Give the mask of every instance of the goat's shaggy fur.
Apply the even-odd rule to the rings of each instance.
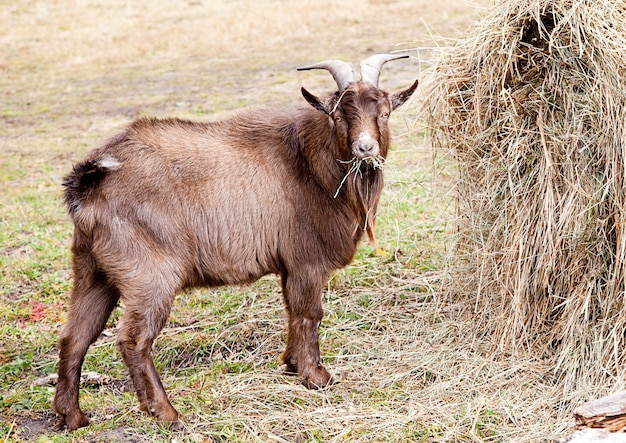
[[[246,112],[216,123],[200,123],[174,119],[139,119],[103,146],[93,151],[65,178],[65,199],[75,228],[72,246],[74,283],[67,323],[61,334],[59,380],[53,405],[61,418],[58,426],[72,430],[89,423],[78,404],[78,380],[86,350],[101,332],[113,308],[123,299],[125,308],[117,339],[142,409],[175,426],[180,426],[178,413],[169,402],[151,358],[152,343],[167,320],[175,294],[187,287],[250,283],[269,273],[280,274],[288,321],[288,337],[283,359],[288,371],[297,373],[309,388],[327,386],[333,379],[320,360],[318,329],[323,313],[321,301],[323,287],[330,272],[348,265],[365,230],[373,241],[375,213],[383,185],[382,170],[364,160],[340,188],[354,157],[366,158],[369,152],[384,160],[389,148],[388,114],[412,94],[417,84],[393,97],[368,83],[358,82],[324,100],[302,91],[313,107],[282,113],[271,110]]]

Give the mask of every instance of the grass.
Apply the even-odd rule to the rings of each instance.
[[[83,369],[111,376],[110,383],[81,387],[81,407],[91,415],[92,425],[72,433],[51,431],[55,416],[49,409],[54,387],[35,385],[35,380],[57,370],[56,343],[70,286],[68,245],[72,230],[62,204],[60,182],[76,160],[140,114],[203,119],[216,119],[240,107],[300,105],[299,85],[321,93],[335,87],[328,73],[297,73],[294,67],[327,58],[354,60],[398,47],[432,46],[432,36],[457,37],[491,1],[449,1],[443,9],[426,1],[274,1],[192,2],[174,6],[162,0],[142,9],[117,0],[89,5],[62,0],[55,3],[33,3],[0,9],[0,20],[12,26],[0,35],[0,244],[0,441],[79,442],[88,441],[349,442],[448,442],[547,441],[568,431],[571,411],[586,393],[563,395],[550,367],[538,358],[490,354],[489,337],[478,334],[458,306],[447,303],[440,290],[445,280],[454,227],[454,167],[444,153],[431,151],[407,114],[392,114],[395,141],[385,171],[387,184],[377,219],[377,247],[363,243],[352,265],[332,275],[324,297],[325,315],[320,332],[323,358],[340,383],[330,389],[311,392],[281,372],[279,356],[284,347],[285,319],[277,279],[269,276],[251,286],[190,291],[178,297],[169,321],[157,341],[154,358],[173,403],[187,417],[187,429],[179,433],[168,431],[140,412],[114,341],[119,310],[114,312],[105,333],[90,349]],[[420,74],[420,59],[389,63],[381,77],[381,87],[393,92],[406,87]]]

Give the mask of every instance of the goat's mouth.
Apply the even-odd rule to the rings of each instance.
[[[364,173],[378,169],[382,170],[385,162],[385,158],[379,155],[378,156],[374,156],[362,158],[354,157],[350,160],[346,161],[338,160],[337,161],[347,166],[347,170],[334,195],[335,199],[338,196],[341,189],[348,178],[352,175],[352,180],[357,180],[362,178]]]
[[[348,160],[336,160],[341,164],[345,165],[346,169],[348,175],[361,172],[368,169],[383,169],[385,162],[385,158],[379,154],[375,156],[369,156],[363,157],[355,156]]]
[[[352,159],[359,163],[359,168],[364,167],[369,167],[373,169],[383,169],[385,160],[383,156],[378,155],[376,156],[371,156],[365,157],[360,159],[355,157],[356,158]]]

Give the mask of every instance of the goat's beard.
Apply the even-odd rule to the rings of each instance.
[[[357,220],[358,225],[357,229],[362,229],[367,232],[369,239],[372,244],[376,244],[375,233],[375,223],[377,207],[384,183],[383,174],[384,158],[381,156],[362,159],[354,158],[348,162],[350,166],[344,178],[335,195],[336,197],[344,184],[348,195],[348,200],[351,207]]]
[[[346,172],[334,195],[335,199],[337,197],[341,189],[348,180],[351,175],[353,181],[360,180],[365,172],[378,169],[382,171],[385,160],[383,156],[377,156],[375,157],[368,157],[361,159],[354,157],[350,160],[345,161],[341,160],[336,160],[340,163],[347,165],[348,167]]]

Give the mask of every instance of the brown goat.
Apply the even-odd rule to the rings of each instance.
[[[377,55],[362,62],[362,80],[355,82],[350,64],[332,60],[300,69],[329,69],[340,90],[323,100],[302,89],[303,96],[313,106],[281,113],[271,110],[245,112],[220,122],[202,123],[173,119],[139,119],[103,146],[90,152],[64,180],[65,198],[74,226],[72,253],[73,284],[67,320],[60,337],[59,376],[53,406],[60,418],[56,428],[73,430],[90,423],[78,404],[81,367],[88,348],[99,336],[117,302],[123,301],[125,312],[119,327],[118,343],[142,409],[177,428],[181,426],[180,417],[168,399],[151,357],[152,344],[168,318],[175,294],[185,288],[250,283],[269,273],[280,274],[288,321],[288,337],[283,359],[288,371],[299,374],[308,388],[324,387],[333,381],[320,359],[318,328],[323,315],[322,290],[330,272],[348,265],[365,230],[373,241],[375,214],[383,183],[380,165],[387,155],[390,141],[387,116],[412,95],[418,83],[393,96],[378,89],[378,73],[385,62],[402,56]]]

